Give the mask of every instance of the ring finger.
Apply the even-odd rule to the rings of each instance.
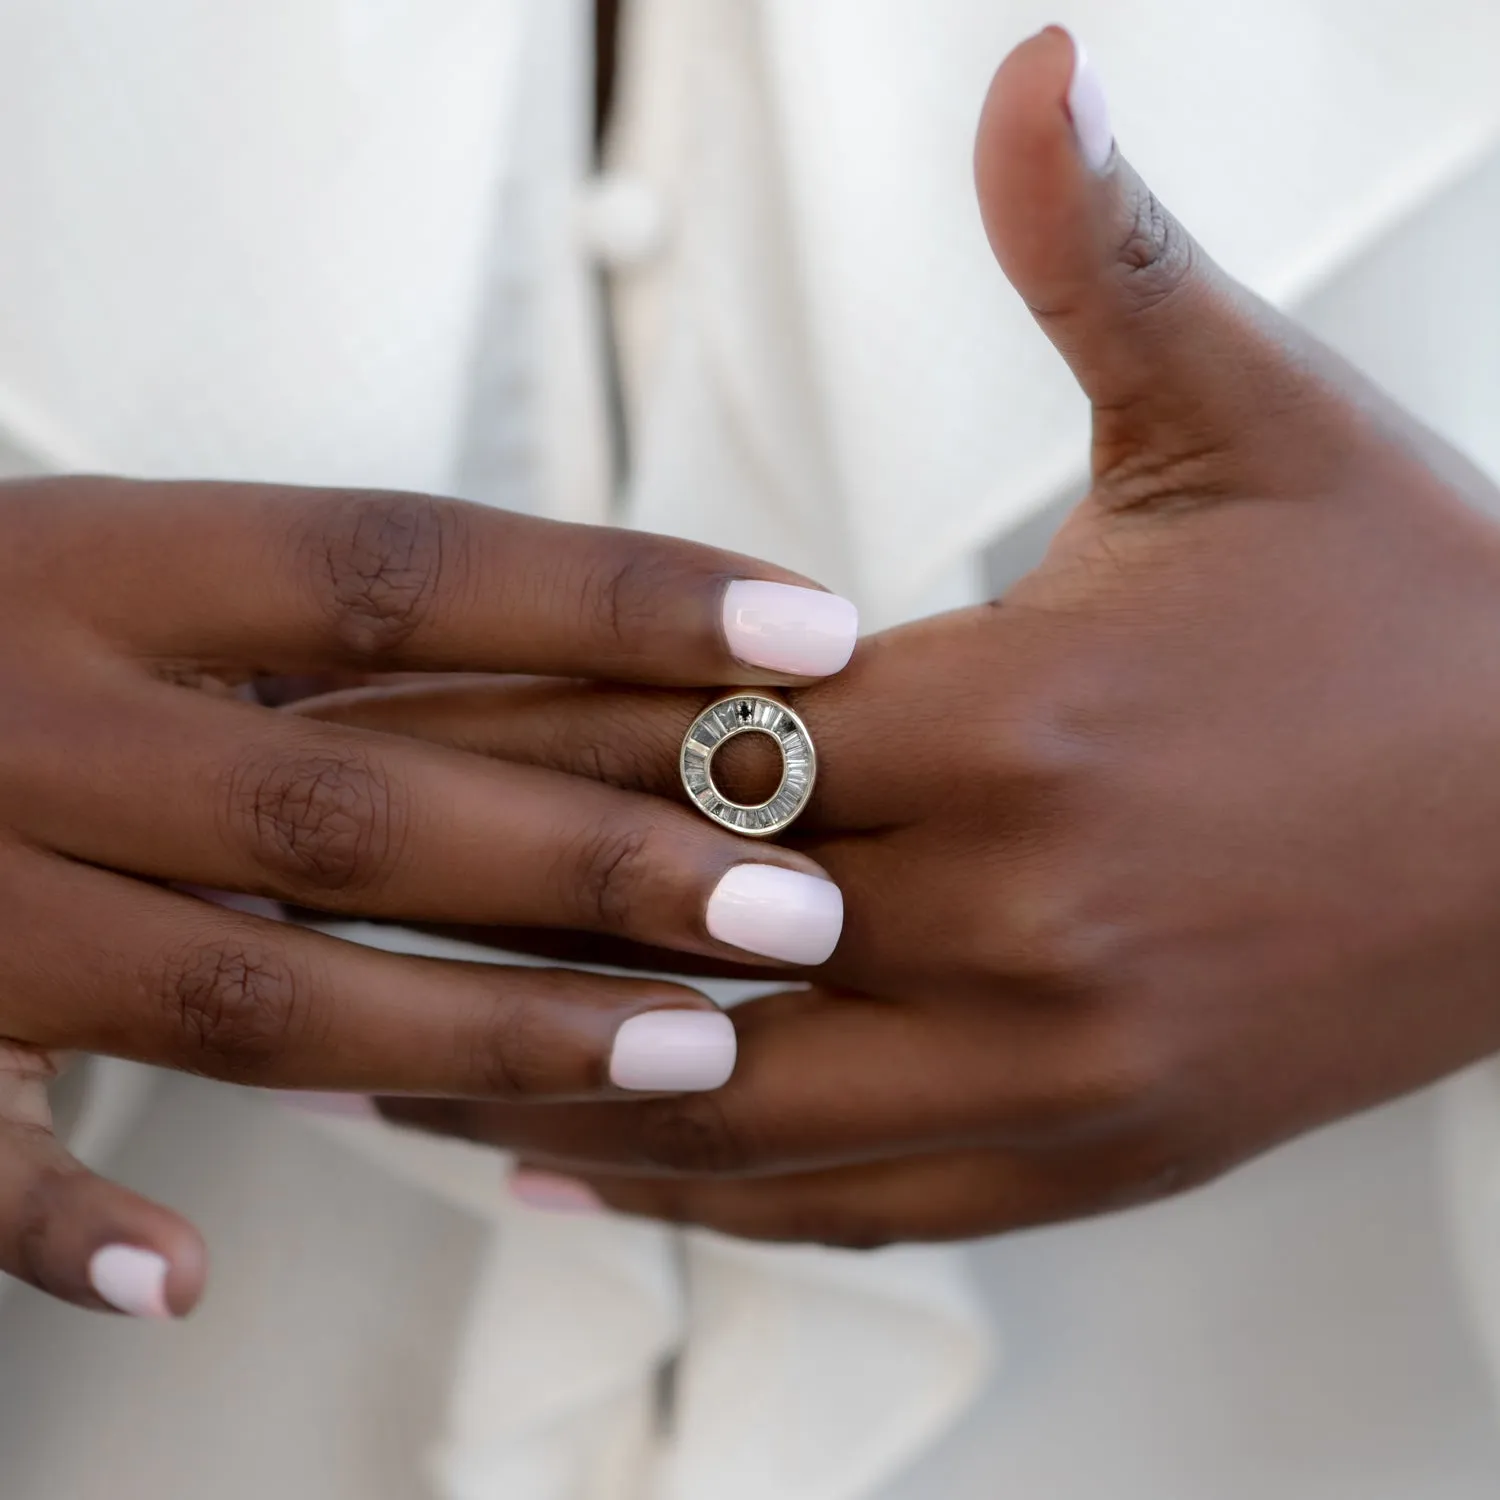
[[[72,1048],[153,1063],[256,1086],[510,1099],[525,1102],[719,1087],[732,1071],[737,1045],[731,1023],[703,997],[681,986],[555,970],[450,962],[386,953],[280,923],[270,922],[49,856],[11,852],[4,865],[3,897],[10,922],[31,935],[24,954],[0,951],[0,1035],[36,1049]]]
[[[333,725],[158,685],[143,686],[102,674],[90,710],[108,734],[80,732],[66,763],[38,749],[21,757],[25,780],[11,793],[10,820],[25,837],[75,858],[145,876],[270,896],[313,908],[388,918],[579,929],[714,957],[819,965],[833,952],[842,927],[842,899],[815,863],[792,851],[750,843],[664,801],[534,766],[509,765],[404,738]]]

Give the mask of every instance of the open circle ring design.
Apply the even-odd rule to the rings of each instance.
[[[816,754],[809,732],[799,716],[779,700],[755,693],[740,693],[714,703],[694,720],[681,743],[680,766],[682,781],[692,801],[704,815],[727,829],[754,837],[769,837],[787,828],[803,812],[811,796],[816,776]],[[725,797],[713,780],[712,767],[713,756],[728,740],[746,733],[766,734],[778,744],[782,760],[782,777],[776,792],[764,803],[749,806]]]

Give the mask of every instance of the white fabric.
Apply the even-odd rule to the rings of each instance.
[[[1060,17],[1085,36],[1104,73],[1130,155],[1229,268],[1282,301],[1316,292],[1500,141],[1500,11],[1480,0],[1316,0],[1190,6],[1178,0],[1077,0],[1054,11],[1017,0],[636,0],[612,160],[666,204],[666,245],[615,274],[633,464],[626,502],[633,521],[767,554],[857,595],[874,625],[917,613],[987,539],[1078,481],[1083,405],[992,266],[973,209],[968,162],[974,115],[991,67],[1028,28]],[[586,168],[586,24],[582,0],[21,1],[0,14],[0,425],[48,466],[448,488],[588,520],[611,510],[595,279],[572,197]],[[498,1223],[457,1375],[451,1435],[434,1475],[450,1500],[840,1500],[863,1495],[941,1432],[981,1382],[990,1342],[956,1251],[907,1251],[866,1258],[761,1250],[621,1223],[543,1220],[505,1204],[487,1156],[332,1126],[406,1176]],[[1477,1102],[1456,1128],[1452,1160],[1465,1252],[1486,1309],[1500,1238],[1490,1179],[1500,1121]],[[1474,370],[1477,330],[1458,325],[1436,363]],[[657,1420],[657,1378],[664,1358],[676,1358],[675,1428]],[[1436,415],[1473,419],[1482,369]],[[1373,299],[1346,326],[1394,322]]]

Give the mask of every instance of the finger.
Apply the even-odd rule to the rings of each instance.
[[[548,970],[447,962],[392,954],[210,905],[181,894],[40,855],[7,861],[3,895],[9,922],[29,935],[24,951],[0,951],[0,991],[6,995],[6,1027],[15,1040],[43,1049],[70,1046],[262,1087],[538,1100],[572,1099],[719,1086],[734,1067],[735,1037],[731,1024],[702,996],[676,985]]]
[[[890,756],[888,736],[869,733],[866,683],[879,677],[886,637],[866,642],[841,678],[794,695],[819,749],[819,781],[810,807],[788,834],[789,841],[838,886],[845,900],[843,936],[817,977],[828,983],[884,996],[947,990],[967,979],[962,962],[966,937],[996,958],[1007,926],[992,893],[1004,888],[1015,860],[1028,848],[1022,798],[1008,812],[1001,782],[977,757],[959,768],[989,778],[1000,800],[992,815],[1014,837],[1001,840],[962,884],[935,890],[911,881],[911,871],[933,858],[931,759],[915,755]],[[309,703],[306,711],[350,724],[431,739],[475,752],[555,767],[685,800],[676,761],[683,730],[703,701],[693,694],[629,691],[556,680],[473,678],[439,684],[347,693]],[[498,931],[464,930],[472,940],[571,962],[725,977],[748,977],[744,965],[721,954],[683,957],[651,944],[502,925]],[[984,623],[977,611],[945,617],[940,626],[952,637]],[[1018,976],[1029,973],[1024,940],[1009,957]],[[911,719],[921,722],[923,688],[919,685]],[[952,713],[952,704],[932,702],[931,711]],[[997,675],[991,671],[980,681],[993,689]],[[729,784],[731,795],[754,796]]]
[[[1312,391],[1299,363],[1285,358],[1286,325],[1223,276],[1113,147],[1103,94],[1094,70],[1066,32],[1053,26],[1023,43],[1001,64],[985,106],[976,145],[976,174],[981,208],[994,251],[1002,267],[1096,407],[1096,438],[1107,463],[1127,437],[1170,436],[1181,450],[1161,455],[1185,459],[1215,437],[1245,432],[1296,404],[1275,394]]]
[[[512,1150],[557,1170],[647,1175],[758,1177],[821,1169],[894,1156],[1000,1145],[1046,1146],[1108,1123],[1135,1098],[1130,1062],[1084,1045],[1070,1015],[1054,1007],[986,1002],[907,1004],[812,990],[782,993],[738,1006],[730,1013],[739,1037],[736,1075],[721,1091],[699,1098],[620,1105],[527,1111],[502,1105],[447,1109],[436,1119],[419,1100],[393,1109],[394,1118]]]
[[[353,690],[298,703],[296,712],[320,720],[421,739],[512,763],[539,766],[687,804],[679,763],[683,738],[697,716],[717,695],[700,691],[646,691],[571,680],[473,677]],[[847,671],[828,683],[784,695],[806,723],[819,755],[818,779],[807,808],[792,829],[796,837],[832,828],[850,831],[885,826],[918,802],[923,779],[903,762],[892,763],[881,735],[870,733],[867,685],[878,677],[885,648],[878,637],[863,644]],[[731,741],[713,758],[715,780],[730,794],[753,801],[774,791],[780,770],[779,753],[766,736],[750,733]]]
[[[147,876],[263,895],[321,909],[382,917],[595,930],[646,944],[728,959],[816,965],[828,957],[842,928],[842,899],[813,862],[793,851],[751,842],[663,801],[535,767],[508,765],[396,737],[334,727],[229,701],[206,700],[168,687],[124,686],[108,698],[103,687],[91,705],[110,738],[83,726],[65,764],[37,745],[11,818],[26,836],[76,858]]]
[[[226,663],[290,675],[345,667],[360,670],[529,670],[664,683],[795,681],[835,672],[847,661],[858,631],[854,607],[793,575],[741,556],[649,534],[552,522],[428,496],[246,485],[68,479],[30,487],[38,511],[36,551],[47,560],[55,592],[115,639],[155,659]]]
[[[198,1233],[180,1216],[88,1171],[65,1151],[52,1133],[45,1092],[52,1065],[44,1055],[12,1044],[0,1044],[0,1271],[81,1307],[159,1319],[184,1316],[199,1301],[205,1281],[205,1251]]]
[[[1054,966],[1047,950],[1048,934],[1029,925],[1024,909],[995,896],[1006,889],[1011,871],[1032,846],[1018,839],[980,854],[966,881],[950,887],[912,880],[912,872],[932,862],[935,842],[926,827],[897,827],[873,837],[864,834],[815,836],[798,842],[845,896],[842,934],[834,953],[821,965],[788,965],[776,975],[888,998],[927,994],[952,995],[971,990],[979,973],[974,954],[984,955],[984,972],[1008,975],[1017,994],[1030,994],[1034,1000],[1052,998]],[[765,965],[669,950],[602,935],[526,927],[429,924],[435,933],[515,953],[524,953],[564,963],[708,978],[765,980]]]
[[[819,750],[819,780],[811,804],[786,837],[836,883],[845,900],[843,935],[828,962],[815,970],[819,980],[869,993],[903,995],[962,982],[963,936],[969,935],[994,957],[1005,926],[993,900],[1025,839],[1002,840],[960,887],[932,890],[911,881],[911,870],[932,859],[930,760],[916,755],[889,756],[889,737],[869,733],[866,682],[879,675],[885,640],[867,641],[841,678],[794,695]],[[306,711],[335,721],[421,737],[482,754],[555,767],[685,801],[676,761],[681,735],[702,704],[700,695],[620,690],[559,680],[474,678],[438,684],[344,693],[305,704]],[[683,956],[654,945],[507,925],[496,930],[462,929],[471,940],[570,962],[722,977],[754,977],[724,954]],[[943,627],[956,634],[978,622],[978,611],[946,617]],[[1003,797],[1000,783],[987,768],[971,761]],[[1027,955],[1016,953],[1016,973],[1026,973]],[[1003,804],[993,815],[1010,828]],[[812,975],[811,966],[795,966],[796,974]],[[753,796],[728,783],[732,795]],[[934,713],[953,710],[933,702]]]
[[[631,1178],[601,1175],[571,1178],[523,1166],[511,1178],[511,1191],[520,1201],[542,1209],[578,1211],[590,1204],[633,1216],[708,1229],[738,1238],[760,1241],[818,1244],[843,1249],[875,1249],[892,1244],[970,1239],[1079,1216],[1112,1205],[1101,1201],[1092,1174],[1072,1172],[1054,1159],[1017,1152],[973,1152],[898,1160],[757,1180]]]
[[[751,961],[733,962],[643,945],[593,934],[562,931],[548,928],[421,923],[417,929],[433,936],[571,966],[590,966],[684,978],[740,980],[765,983],[767,976],[764,968]],[[776,973],[777,982],[807,977],[815,972],[789,965]],[[837,957],[829,965],[841,966]]]

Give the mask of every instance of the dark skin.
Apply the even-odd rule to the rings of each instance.
[[[204,1247],[182,1218],[86,1171],[52,1138],[45,1086],[67,1051],[109,1054],[258,1086],[523,1099],[608,1097],[611,1041],[627,1019],[652,1010],[712,1010],[704,996],[677,984],[394,956],[208,904],[171,886],[210,887],[375,918],[576,925],[727,958],[734,953],[705,930],[705,903],[724,871],[753,858],[817,874],[805,855],[747,845],[667,802],[543,769],[485,761],[429,744],[280,714],[235,697],[230,685],[258,675],[532,669],[662,684],[745,680],[722,626],[725,588],[735,578],[799,581],[750,560],[674,540],[545,522],[419,495],[62,478],[0,485],[0,879],[9,936],[0,949],[0,1270],[89,1308],[102,1307],[87,1278],[93,1253],[120,1244],[167,1258],[169,1310],[185,1313],[204,1287]]]
[[[1142,1202],[1204,1182],[1286,1138],[1427,1084],[1500,1048],[1500,536],[1481,510],[1500,506],[1487,482],[1329,353],[1222,275],[1118,155],[1097,175],[1080,158],[1065,104],[1074,57],[1066,34],[1048,30],[1020,47],[1003,65],[984,111],[976,158],[980,199],[996,257],[1094,403],[1093,486],[1040,567],[1000,601],[876,636],[838,679],[791,694],[821,753],[816,800],[792,842],[841,883],[848,913],[841,946],[809,987],[738,1008],[740,1066],[716,1095],[524,1110],[504,1105],[394,1106],[396,1117],[517,1150],[527,1162],[583,1179],[614,1209],[761,1238],[863,1245],[978,1236]],[[468,682],[326,702],[321,713],[678,799],[676,748],[705,693],[637,693],[579,684]],[[611,943],[589,955],[674,962]]]

